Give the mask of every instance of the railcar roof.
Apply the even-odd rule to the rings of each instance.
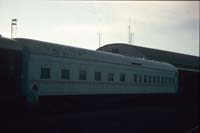
[[[155,68],[166,70],[175,71],[177,70],[173,65],[161,62],[149,60],[146,60],[141,58],[137,58],[125,56],[117,54],[109,53],[100,51],[96,51],[80,48],[73,47],[64,45],[47,42],[40,41],[36,40],[21,38],[16,38],[17,41],[24,46],[28,47],[29,51],[34,54],[47,55],[52,56],[73,58],[80,59],[92,60],[96,61],[113,63],[129,65],[138,66],[142,66],[146,67]]]
[[[21,46],[16,43],[18,42],[13,39],[2,37],[0,37],[0,48],[9,49],[16,50],[20,50],[23,48]]]

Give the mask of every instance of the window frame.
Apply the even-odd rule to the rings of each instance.
[[[95,73],[94,71],[94,80],[97,81],[101,81],[102,80],[101,76],[102,78],[101,74],[102,75],[100,71],[96,71]]]
[[[40,79],[50,79],[51,77],[51,71],[50,67],[41,67],[40,70]]]
[[[135,74],[133,74],[133,80],[136,85],[138,82],[138,76],[135,72]]]
[[[81,80],[87,80],[87,74],[86,70],[80,70],[79,73],[79,80],[83,81]]]
[[[120,72],[120,82],[125,82],[126,80],[126,74],[122,72],[121,74]]]
[[[142,84],[143,79],[143,75],[141,74],[139,74],[139,83]]]
[[[157,76],[156,79],[157,84],[160,84],[160,76]]]
[[[148,83],[151,84],[152,82],[152,76],[150,74],[148,77]]]
[[[113,72],[109,72],[108,75],[108,81],[114,81],[114,73]]]
[[[146,76],[145,74],[143,79],[145,84],[147,83],[147,74]]]
[[[153,84],[156,84],[156,76],[155,75],[151,76],[153,77],[152,81],[153,79]]]
[[[64,80],[70,80],[70,70],[68,69],[61,69],[61,79]],[[66,74],[66,75],[65,76],[65,74]]]

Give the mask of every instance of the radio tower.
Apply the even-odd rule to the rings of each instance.
[[[15,17],[13,20],[12,18],[11,25],[11,38],[17,37],[16,36],[17,32],[17,19]]]

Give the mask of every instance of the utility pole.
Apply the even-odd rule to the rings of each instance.
[[[12,18],[11,25],[11,38],[16,37],[17,31],[17,19],[15,17],[13,20]],[[14,35],[15,33],[15,37]]]

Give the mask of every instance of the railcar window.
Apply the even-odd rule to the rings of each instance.
[[[114,81],[114,73],[108,73],[108,81]]]
[[[156,77],[154,75],[153,77],[153,83],[154,85],[156,81]]]
[[[149,83],[151,83],[151,76],[149,76]]]
[[[66,69],[62,69],[61,72],[61,78],[64,79],[69,80],[70,78],[70,70]]]
[[[165,77],[165,84],[167,84],[167,77]]]
[[[169,77],[168,76],[169,84],[171,84],[171,78]]]
[[[94,74],[95,78],[95,80],[98,81],[102,80],[101,79],[101,72],[95,72],[95,76]]]
[[[161,84],[163,84],[163,79],[165,78],[161,77]]]
[[[125,73],[121,73],[120,76],[120,81],[123,82],[125,81]]]
[[[140,73],[139,78],[139,83],[142,83],[142,75]]]
[[[160,82],[160,78],[161,77],[157,76],[157,84],[161,83]]]
[[[172,84],[174,84],[174,78],[172,78]]]
[[[147,81],[147,75],[144,75],[144,83],[148,82]]]
[[[82,70],[83,71],[79,71],[79,80],[86,80],[86,71]]]
[[[134,82],[137,83],[137,74],[134,74]]]
[[[40,78],[43,79],[50,79],[50,68],[41,68]]]

